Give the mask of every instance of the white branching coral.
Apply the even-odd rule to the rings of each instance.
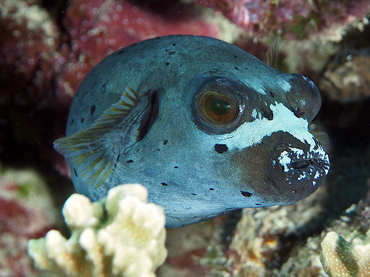
[[[322,248],[321,262],[326,273],[332,277],[363,277],[370,276],[370,229],[366,234],[366,236],[360,236],[355,238],[352,242],[348,242],[342,237],[337,235],[337,233],[332,231],[327,234],[321,244]]]
[[[82,276],[86,277],[93,276],[103,277],[108,276],[116,276],[134,277],[138,276],[149,277],[155,276],[154,272],[158,266],[164,262],[167,252],[164,245],[165,241],[165,219],[163,211],[159,206],[147,202],[147,190],[141,185],[136,184],[132,185],[122,185],[110,190],[107,197],[98,202],[92,203],[87,197],[74,193],[66,202],[63,208],[63,214],[67,225],[71,231],[71,237],[67,240],[56,230],[49,231],[45,237],[37,240],[30,240],[28,247],[29,254],[33,259],[37,268],[50,271],[62,276]]]

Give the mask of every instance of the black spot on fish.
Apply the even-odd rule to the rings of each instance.
[[[74,119],[72,119],[70,123],[71,126],[74,122]]]
[[[164,186],[168,186],[168,184],[164,182],[162,182],[161,185]]]
[[[234,58],[237,58],[239,56],[235,55],[234,54]]]
[[[213,191],[215,189],[213,188],[209,188],[209,190]]]
[[[168,54],[171,55],[172,55],[176,53],[175,51],[172,51]]]
[[[165,65],[167,66],[171,63],[168,62],[166,62]]]
[[[84,122],[84,118],[81,118],[80,122],[83,123]]]
[[[175,46],[178,44],[174,43],[171,45]]]
[[[78,176],[76,169],[74,167],[74,173],[77,178]]]
[[[116,54],[117,55],[119,55],[123,53],[124,51],[125,53],[125,49],[123,49],[119,50]]]
[[[168,139],[166,139],[163,141],[163,145],[167,145],[168,141]]]
[[[93,115],[96,109],[96,107],[94,104],[92,107],[91,105],[90,111],[90,115]]]
[[[190,194],[195,196],[196,194],[197,193],[192,193]]]
[[[130,160],[125,161],[128,163],[133,163],[133,160],[130,159]]]
[[[227,145],[223,144],[215,144],[215,146],[214,147],[216,152],[221,154],[227,151],[228,151],[228,149]]]
[[[184,65],[180,64],[180,68],[181,67]]]
[[[237,70],[239,70],[239,68],[237,67],[233,67]]]
[[[270,108],[266,116],[266,118],[269,120],[273,120],[273,112]]]
[[[245,191],[240,191],[243,196],[247,197],[251,197],[252,195],[252,193]]]
[[[263,204],[257,203],[254,204],[257,206],[261,206]]]
[[[175,169],[178,169],[178,166],[174,166]]]
[[[305,112],[301,111],[299,107],[298,109],[294,111],[294,115],[298,118],[301,118],[304,114],[305,116]]]
[[[270,95],[274,98],[275,97],[273,93],[274,92],[269,91]]]
[[[101,88],[101,93],[104,94],[105,94],[106,90],[106,84],[103,84]]]

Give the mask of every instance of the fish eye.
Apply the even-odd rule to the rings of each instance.
[[[238,106],[236,102],[230,95],[212,90],[206,90],[200,94],[197,100],[197,108],[200,115],[203,120],[208,123],[213,125],[220,126],[225,126],[233,122],[236,118],[238,114]]]

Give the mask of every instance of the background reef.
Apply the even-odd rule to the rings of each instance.
[[[0,0],[0,236],[0,276],[39,276],[25,252],[28,239],[42,237],[52,228],[56,228],[68,236],[60,213],[61,207],[73,190],[67,166],[63,159],[52,147],[52,142],[64,134],[69,107],[79,84],[90,69],[103,58],[117,49],[148,38],[171,34],[194,34],[216,37],[234,44],[263,60],[268,47],[277,35],[281,35],[280,56],[278,67],[281,71],[306,75],[319,86],[323,99],[322,108],[311,129],[322,139],[330,154],[332,168],[324,186],[313,195],[294,205],[264,209],[246,209],[191,226],[167,231],[168,259],[157,272],[158,276],[310,276],[327,276],[320,263],[321,243],[328,231],[334,231],[348,241],[365,234],[370,227],[370,195],[368,191],[370,184],[370,29],[369,21],[370,3],[366,0],[263,0],[141,0],[69,0]]]

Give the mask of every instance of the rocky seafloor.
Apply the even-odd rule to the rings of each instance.
[[[60,212],[64,202],[74,192],[65,160],[52,148],[52,141],[64,135],[69,107],[78,86],[88,71],[105,56],[122,47],[149,38],[171,34],[194,34],[216,37],[234,44],[263,60],[269,45],[277,35],[281,36],[278,69],[285,72],[303,74],[313,80],[319,87],[323,100],[322,108],[311,126],[314,132],[322,136],[331,160],[331,170],[323,186],[310,197],[293,205],[238,211],[190,226],[166,230],[167,260],[155,272],[159,276],[367,276],[370,261],[369,238],[366,234],[370,227],[370,132],[370,5],[368,1],[332,0],[325,1],[199,0],[176,1],[162,0],[131,1],[123,0],[70,0],[0,0],[0,262],[0,276],[51,276],[34,268],[31,258],[27,254],[27,241],[45,236],[50,229],[58,229],[66,237],[70,236]],[[327,258],[331,255],[340,262],[331,264]]]

